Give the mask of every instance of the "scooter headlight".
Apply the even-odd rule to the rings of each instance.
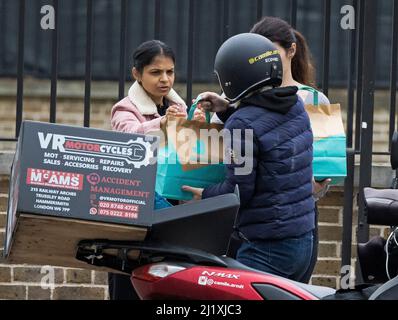
[[[187,269],[182,266],[177,264],[159,263],[156,263],[148,265],[135,269],[133,272],[132,277],[147,281],[153,282],[171,275],[178,272]]]
[[[187,268],[180,266],[161,263],[157,264],[154,264],[149,267],[148,272],[151,276],[159,278],[163,278],[185,269]]]

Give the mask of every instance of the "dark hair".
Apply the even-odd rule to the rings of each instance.
[[[135,67],[139,73],[142,73],[145,66],[151,64],[154,58],[159,55],[163,55],[172,59],[175,64],[175,56],[173,50],[167,45],[161,41],[157,40],[151,40],[143,43],[137,47],[133,54],[133,67]]]
[[[307,42],[302,34],[293,28],[285,21],[279,18],[267,16],[263,18],[253,26],[250,32],[259,34],[266,37],[273,42],[277,42],[284,48],[287,50],[291,48],[292,43],[296,43],[296,52],[292,60],[292,75],[294,80],[309,86],[315,87],[315,70]]]

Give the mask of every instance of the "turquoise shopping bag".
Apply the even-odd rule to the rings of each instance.
[[[313,173],[315,180],[322,180],[328,178],[332,179],[332,184],[342,183],[347,174],[346,157],[346,136],[330,136],[332,137],[323,138],[318,140],[314,140],[313,148],[314,152],[313,165]]]
[[[328,178],[332,179],[332,184],[342,183],[347,174],[346,153],[346,137],[339,104],[321,105],[318,104],[318,91],[310,87],[301,87],[300,89],[308,90],[314,94],[314,105],[304,105],[309,116],[314,137],[313,150],[313,173],[315,180],[322,180]]]
[[[210,154],[211,144],[215,142],[204,139],[200,140],[200,130],[214,130],[219,133],[224,126],[217,124],[210,124],[210,114],[206,114],[206,122],[191,121],[196,105],[195,103],[191,108],[188,119],[178,118],[174,118],[168,119],[166,127],[166,142],[165,146],[159,148],[157,160],[158,161],[155,191],[162,196],[169,199],[182,200],[192,200],[192,193],[181,190],[182,185],[203,188],[220,182],[225,179],[225,167],[222,161],[222,145],[218,150],[217,154]],[[174,138],[183,131],[189,129],[195,136],[190,135],[188,141],[179,141]],[[185,149],[180,151],[185,144]]]
[[[172,206],[166,199],[157,193],[155,192],[154,206],[154,210],[158,210],[170,207]]]

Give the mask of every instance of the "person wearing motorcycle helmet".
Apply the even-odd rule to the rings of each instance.
[[[225,121],[225,127],[235,139],[228,146],[232,159],[231,163],[226,165],[226,177],[224,182],[201,189],[183,185],[183,190],[192,192],[195,199],[206,198],[234,192],[234,187],[238,184],[241,204],[236,226],[240,237],[244,240],[239,248],[236,256],[237,260],[253,268],[295,280],[300,279],[308,268],[312,252],[314,221],[314,200],[312,196],[312,149],[313,137],[309,119],[302,101],[297,95],[297,87],[293,86],[281,87],[283,72],[281,57],[275,45],[269,40],[261,35],[250,33],[244,33],[229,38],[218,50],[215,61],[215,70],[220,86],[229,102],[238,104],[237,110]],[[252,163],[252,171],[237,175],[239,169],[247,163]],[[252,141],[245,138],[247,130],[253,134]],[[238,161],[242,150],[244,163]]]
[[[278,49],[282,58],[283,72],[283,77],[281,86],[297,86],[299,89],[297,93],[305,104],[316,104],[314,100],[318,99],[318,104],[330,104],[329,98],[321,92],[316,90],[315,85],[315,70],[310,51],[305,37],[284,20],[277,17],[265,16],[253,25],[250,32],[258,34],[266,37],[273,42]],[[228,117],[234,112],[235,108],[227,108],[229,103],[216,94],[211,92],[201,93],[203,100],[201,104],[205,109],[217,105],[219,109],[217,113],[213,115],[212,122],[220,123],[225,122]],[[319,241],[318,228],[318,210],[316,205],[315,214],[315,222],[313,252],[310,266],[300,282],[308,283],[314,270],[318,255],[318,245]],[[327,193],[331,179],[326,179],[322,181],[316,181],[313,178],[313,195],[316,201],[323,197]],[[313,95],[317,92],[317,98]]]

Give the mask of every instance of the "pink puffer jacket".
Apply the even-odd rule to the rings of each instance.
[[[161,118],[157,111],[157,107],[151,98],[147,94],[143,88],[136,81],[129,90],[128,96],[116,103],[113,107],[111,113],[111,124],[113,130],[130,133],[134,133],[147,134],[148,132],[160,130],[160,124]],[[166,98],[170,101],[170,105],[178,105],[182,112],[186,112],[187,107],[185,103],[172,88]]]

